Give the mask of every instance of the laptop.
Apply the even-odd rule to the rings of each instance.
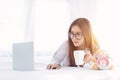
[[[13,51],[12,49],[13,53],[13,70],[26,71],[30,71],[34,70],[34,53],[33,42],[23,42],[19,43],[15,43],[12,45]]]

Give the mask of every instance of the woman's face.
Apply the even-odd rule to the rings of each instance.
[[[84,47],[84,37],[80,28],[81,27],[79,27],[76,25],[74,25],[73,27],[72,25],[70,37],[75,47],[76,47],[80,48],[81,46],[81,48]]]

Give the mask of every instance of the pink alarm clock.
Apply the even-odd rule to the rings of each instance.
[[[97,60],[97,64],[99,68],[99,69],[103,70],[107,69],[105,70],[110,69],[111,65],[111,61],[110,58],[103,56],[99,56]]]

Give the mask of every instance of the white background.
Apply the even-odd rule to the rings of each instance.
[[[59,47],[62,42],[67,39],[67,33],[70,23],[75,19],[79,17],[85,17],[89,19],[91,23],[94,32],[100,43],[102,49],[107,50],[110,54],[115,60],[116,64],[118,59],[119,61],[120,53],[119,49],[120,41],[119,35],[120,33],[119,29],[120,25],[120,11],[119,6],[120,8],[120,4],[119,0],[0,0],[0,55],[3,56],[7,56],[12,54],[12,44],[16,42],[34,41],[35,45],[35,49],[36,55],[49,55],[54,54],[55,50]]]

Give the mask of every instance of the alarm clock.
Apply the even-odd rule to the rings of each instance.
[[[97,66],[98,66],[100,70],[106,70],[110,69],[111,65],[111,61],[109,57],[103,56],[99,56],[97,60]]]

